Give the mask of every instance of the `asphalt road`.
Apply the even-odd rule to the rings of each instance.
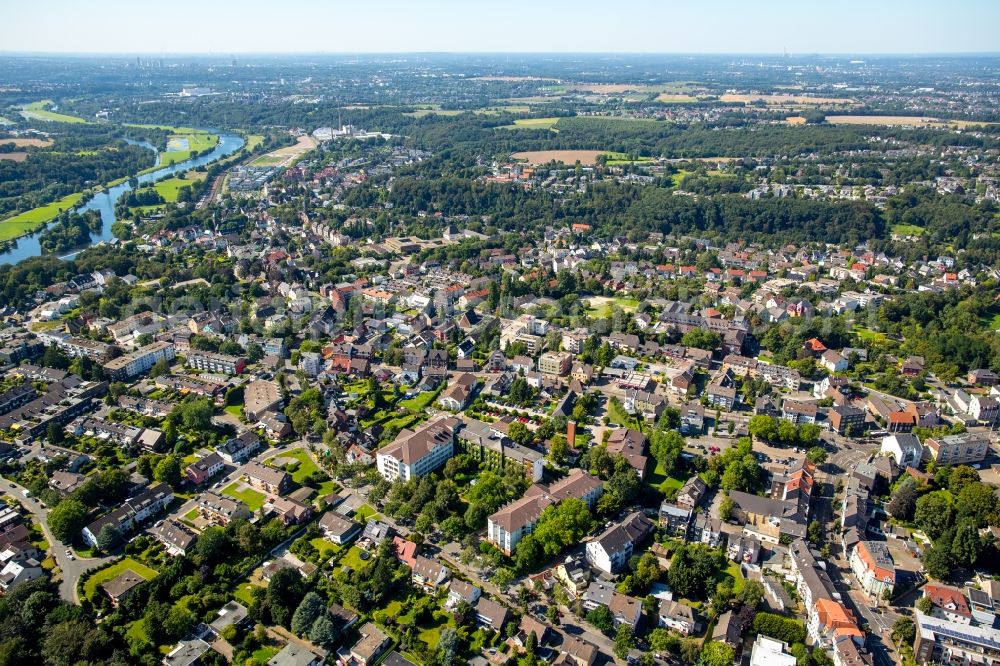
[[[5,479],[5,490],[13,490],[22,505],[40,526],[46,539],[49,543],[49,553],[54,559],[60,572],[59,590],[61,599],[71,603],[79,603],[77,592],[77,582],[86,571],[100,567],[116,559],[110,556],[94,558],[71,557],[67,552],[69,547],[54,537],[47,524],[47,511],[35,497],[28,498],[24,496],[25,489],[12,481]]]

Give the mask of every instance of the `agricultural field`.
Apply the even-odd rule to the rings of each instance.
[[[694,96],[685,94],[665,93],[660,93],[655,99],[656,102],[671,104],[679,104],[694,103],[698,101],[698,98]]]
[[[23,107],[22,114],[27,118],[53,122],[74,123],[88,123],[85,119],[75,116],[60,113],[49,110],[48,107],[53,106],[52,100],[44,100],[28,104]]]
[[[450,116],[456,116],[465,112],[463,110],[451,109],[446,110],[442,109],[423,108],[410,112],[403,113],[404,116],[416,118],[421,118],[429,115]]]
[[[18,137],[16,138],[0,138],[0,144],[14,144],[17,148],[26,147],[35,147],[44,148],[53,145],[53,140],[46,139]]]
[[[245,137],[246,143],[244,150],[251,151],[263,143],[264,136],[260,135],[248,135]]]
[[[92,599],[97,592],[100,585],[107,581],[111,580],[128,570],[132,571],[146,580],[150,580],[156,576],[158,572],[130,557],[127,557],[105,569],[99,571],[93,574],[84,584],[83,594],[85,598]]]
[[[719,101],[726,103],[739,103],[750,104],[761,100],[768,105],[787,105],[810,106],[835,105],[856,105],[856,101],[849,98],[838,98],[803,95],[771,94],[754,95],[746,94],[725,94],[720,96]]]
[[[78,204],[83,195],[79,193],[73,193],[56,202],[41,206],[0,221],[0,241],[8,240],[19,237],[36,230],[62,213],[68,211]]]
[[[22,162],[27,159],[28,153],[24,152],[9,152],[7,153],[0,153],[0,160],[5,160],[17,162]]]
[[[538,118],[516,119],[513,124],[501,126],[501,129],[553,129],[556,124],[560,119],[556,117],[550,117],[546,118]]]
[[[968,127],[995,124],[972,121],[944,119],[922,116],[885,116],[843,115],[827,115],[826,123],[838,125],[870,125],[926,127],[935,129],[953,127],[964,129]]]
[[[529,151],[514,153],[511,157],[516,160],[525,161],[532,165],[545,164],[554,161],[573,166],[578,160],[583,166],[593,166],[596,162],[598,156],[606,153],[606,151],[594,150],[548,150],[546,151]]]

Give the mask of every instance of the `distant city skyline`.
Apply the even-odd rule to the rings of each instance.
[[[278,4],[256,0],[178,0],[153,6],[118,0],[46,0],[34,3],[17,2],[5,8],[2,52],[131,54],[414,53],[420,52],[493,53],[577,53],[778,54],[947,54],[1000,52],[1000,3],[989,0],[954,0],[946,5],[928,0],[845,0],[835,5],[786,0],[717,0],[708,4],[639,1],[623,4],[582,0],[509,0],[505,3],[446,0],[374,0],[367,2],[284,0]]]

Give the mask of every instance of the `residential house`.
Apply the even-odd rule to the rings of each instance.
[[[654,530],[654,525],[640,512],[634,512],[628,516],[619,524],[613,525],[593,541],[587,543],[585,549],[587,561],[594,567],[607,573],[616,573],[622,569],[634,551],[635,546],[647,537]]]

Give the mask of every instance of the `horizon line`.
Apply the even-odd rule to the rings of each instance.
[[[114,56],[123,57],[146,56],[232,56],[236,55],[253,56],[385,56],[418,55],[422,56],[459,55],[485,55],[508,56],[514,55],[575,56],[680,56],[684,57],[701,56],[774,56],[782,58],[803,57],[860,57],[864,56],[929,57],[955,56],[964,57],[1000,56],[1000,51],[890,51],[820,52],[746,51],[533,51],[526,50],[498,51],[337,51],[315,50],[293,51],[79,51],[44,51],[0,50],[0,57],[26,57],[49,56],[80,57]]]

